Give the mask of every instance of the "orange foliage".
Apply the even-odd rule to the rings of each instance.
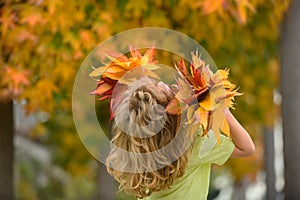
[[[8,0],[1,4],[0,11],[0,41],[1,45],[0,54],[0,101],[15,99],[27,99],[26,107],[28,112],[42,110],[50,113],[49,129],[62,146],[69,143],[61,136],[75,132],[71,112],[71,105],[72,87],[76,72],[85,55],[99,43],[112,35],[135,27],[152,26],[166,27],[180,31],[192,37],[204,46],[214,59],[217,65],[230,66],[231,73],[233,80],[241,86],[241,91],[246,94],[238,100],[238,107],[236,115],[243,124],[252,124],[247,128],[254,138],[260,141],[258,127],[271,125],[278,110],[273,103],[273,91],[279,81],[277,76],[269,76],[271,72],[278,71],[277,45],[279,34],[278,27],[285,11],[288,7],[290,0],[283,1],[279,0],[270,1],[254,0],[181,0],[177,1],[169,0],[164,1],[138,0],[119,1],[115,0],[91,1],[29,0],[22,1]],[[74,148],[57,154],[58,159],[73,158],[80,154],[82,149]],[[241,177],[248,173],[253,164],[240,168],[238,164],[231,167],[235,168],[232,172],[239,171],[237,176]],[[261,160],[255,159],[254,165],[260,166]],[[79,168],[82,163],[78,161]]]

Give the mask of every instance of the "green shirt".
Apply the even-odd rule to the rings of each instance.
[[[235,146],[230,138],[221,135],[221,140],[220,144],[217,144],[212,132],[204,139],[197,137],[194,142],[191,156],[184,174],[183,177],[178,178],[172,185],[170,189],[165,190],[154,193],[149,197],[143,199],[146,200],[206,200],[208,193],[210,176],[211,166],[212,162],[213,163],[220,165],[224,164],[231,154]]]

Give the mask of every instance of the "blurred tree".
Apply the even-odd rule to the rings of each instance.
[[[282,107],[283,127],[284,149],[285,173],[285,198],[291,200],[299,198],[299,187],[298,182],[300,179],[300,163],[299,159],[294,159],[299,155],[300,149],[300,133],[299,135],[300,125],[299,121],[300,117],[300,92],[299,88],[300,72],[299,63],[300,65],[300,25],[299,21],[300,17],[300,1],[292,1],[291,5],[283,22],[282,30],[281,45],[281,91],[283,98]]]
[[[277,50],[278,32],[278,26],[290,1],[272,0],[267,1],[257,0],[218,0],[214,1],[206,0],[157,0],[153,1],[125,0],[60,1],[56,0],[8,0],[0,4],[0,41],[1,45],[0,54],[0,100],[8,99],[25,100],[25,108],[27,112],[34,112],[43,111],[49,113],[50,117],[47,122],[39,124],[30,136],[51,147],[54,154],[53,162],[61,166],[73,175],[80,175],[93,176],[89,166],[90,162],[89,155],[80,142],[77,136],[72,118],[71,103],[72,87],[77,69],[85,55],[100,42],[112,35],[133,28],[147,26],[155,26],[169,28],[180,31],[196,39],[211,54],[218,66],[225,67],[231,66],[232,80],[240,85],[242,91],[245,95],[237,100],[239,107],[235,113],[256,140],[257,152],[255,156],[245,160],[231,160],[232,172],[235,176],[237,182],[241,182],[246,175],[254,179],[256,173],[262,166],[261,132],[264,125],[272,127],[273,117],[278,114],[278,110],[273,103],[273,89],[277,86],[278,78],[278,54]],[[104,186],[110,187],[108,183]]]
[[[12,116],[13,109],[12,102],[11,101],[4,103],[0,103],[0,114],[1,112],[0,119],[0,179],[5,181],[0,181],[0,198],[3,199],[12,200],[13,198],[13,181],[12,177],[13,171],[13,136],[13,114]]]

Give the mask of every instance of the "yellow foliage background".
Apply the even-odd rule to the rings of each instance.
[[[1,34],[0,41],[1,45],[0,54],[0,100],[5,101],[13,99],[26,101],[25,107],[27,114],[42,111],[49,114],[49,119],[45,122],[38,125],[31,133],[30,140],[37,140],[50,148],[54,156],[52,162],[60,166],[74,177],[74,189],[82,176],[95,178],[97,166],[82,145],[76,133],[72,118],[71,103],[72,87],[77,70],[85,57],[96,45],[113,35],[132,28],[151,26],[170,28],[186,34],[198,41],[208,52],[213,58],[219,68],[230,68],[232,81],[240,86],[240,91],[245,94],[237,99],[237,109],[233,112],[251,134],[255,141],[257,148],[257,155],[245,160],[230,160],[229,164],[237,182],[242,180],[245,176],[255,179],[255,174],[263,165],[262,131],[264,127],[273,127],[274,118],[279,115],[279,109],[273,102],[273,93],[278,86],[278,74],[279,70],[277,45],[280,31],[279,26],[290,1],[274,0],[265,1],[261,0],[164,0],[93,0],[89,1],[33,0],[7,0],[0,4],[0,28]],[[38,199],[43,194],[25,177],[18,182],[17,191],[34,199]],[[86,186],[92,191],[92,186]]]

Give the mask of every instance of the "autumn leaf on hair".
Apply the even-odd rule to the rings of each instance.
[[[137,73],[140,71],[134,72],[138,75],[150,76],[156,78],[160,78],[154,73],[150,71],[156,69],[153,65],[158,61],[154,60],[155,52],[155,48],[153,47],[148,48],[144,54],[142,55],[139,50],[134,47],[130,45],[129,50],[132,57],[128,57],[122,53],[116,52],[107,52],[105,56],[109,59],[109,63],[102,66],[94,69],[89,75],[91,77],[97,79],[97,77],[101,77],[100,78],[97,83],[97,87],[91,92],[91,94],[99,96],[99,100],[110,99],[112,98],[112,94],[117,83],[124,84],[126,85],[135,80],[133,76],[132,79],[123,78],[125,74],[135,68],[142,67],[141,73]],[[113,114],[111,110],[111,119]],[[149,69],[147,69],[147,65],[149,65]]]
[[[156,62],[154,59],[155,51],[154,47],[148,48],[143,56],[134,46],[129,46],[130,52],[132,56],[129,58],[125,55],[121,53],[107,53],[106,56],[110,61],[107,65],[96,68],[89,74],[92,78],[93,77],[101,76],[96,89],[91,93],[100,96],[105,96],[104,99],[112,97],[108,91],[112,90],[118,81],[122,78],[124,74],[131,70],[131,69],[149,64],[155,64]]]

